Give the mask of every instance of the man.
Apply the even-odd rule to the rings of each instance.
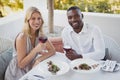
[[[67,11],[67,15],[68,21],[70,25],[70,26],[64,28],[63,33],[62,31],[62,36],[64,47],[64,48],[69,46],[72,49],[68,50],[65,49],[66,53],[66,56],[71,60],[73,60],[77,58],[91,58],[95,60],[99,60],[104,58],[105,54],[105,47],[103,37],[101,32],[99,28],[93,25],[88,25],[90,24],[85,23],[82,21],[83,17],[83,15],[80,10],[79,7],[75,6],[70,7]]]

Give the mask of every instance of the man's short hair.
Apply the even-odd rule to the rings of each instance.
[[[70,7],[67,11],[67,12],[71,10],[76,10],[76,9],[80,11],[81,12],[80,8],[76,6],[74,6]]]
[[[78,10],[81,14],[82,18],[84,18],[84,16],[81,12],[80,8],[76,6],[74,6],[70,7],[67,11],[67,12],[71,10]]]

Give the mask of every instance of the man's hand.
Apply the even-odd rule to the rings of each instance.
[[[77,54],[75,50],[71,49],[72,50],[66,51],[66,55],[68,59],[73,60],[78,58],[82,58],[82,55],[78,54]]]

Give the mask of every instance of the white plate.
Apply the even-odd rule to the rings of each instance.
[[[100,70],[100,64],[98,62],[91,59],[77,59],[73,60],[70,64],[71,69],[76,72],[83,73],[91,73],[96,72]],[[91,67],[91,69],[89,70],[84,70],[76,69],[78,70],[74,69],[75,66],[79,66],[81,64],[85,63]],[[98,64],[98,66],[94,68],[91,66],[95,64]]]
[[[70,68],[68,64],[65,62],[53,59],[48,59],[40,63],[40,66],[38,70],[44,75],[47,76],[56,76],[64,74],[68,72]],[[50,61],[54,62],[52,63],[56,65],[61,69],[55,74],[53,74],[49,71],[48,70],[48,66],[47,62],[48,62]]]

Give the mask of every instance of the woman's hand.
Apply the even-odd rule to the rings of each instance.
[[[44,43],[40,43],[34,48],[36,52],[36,53],[41,52],[45,47]]]

